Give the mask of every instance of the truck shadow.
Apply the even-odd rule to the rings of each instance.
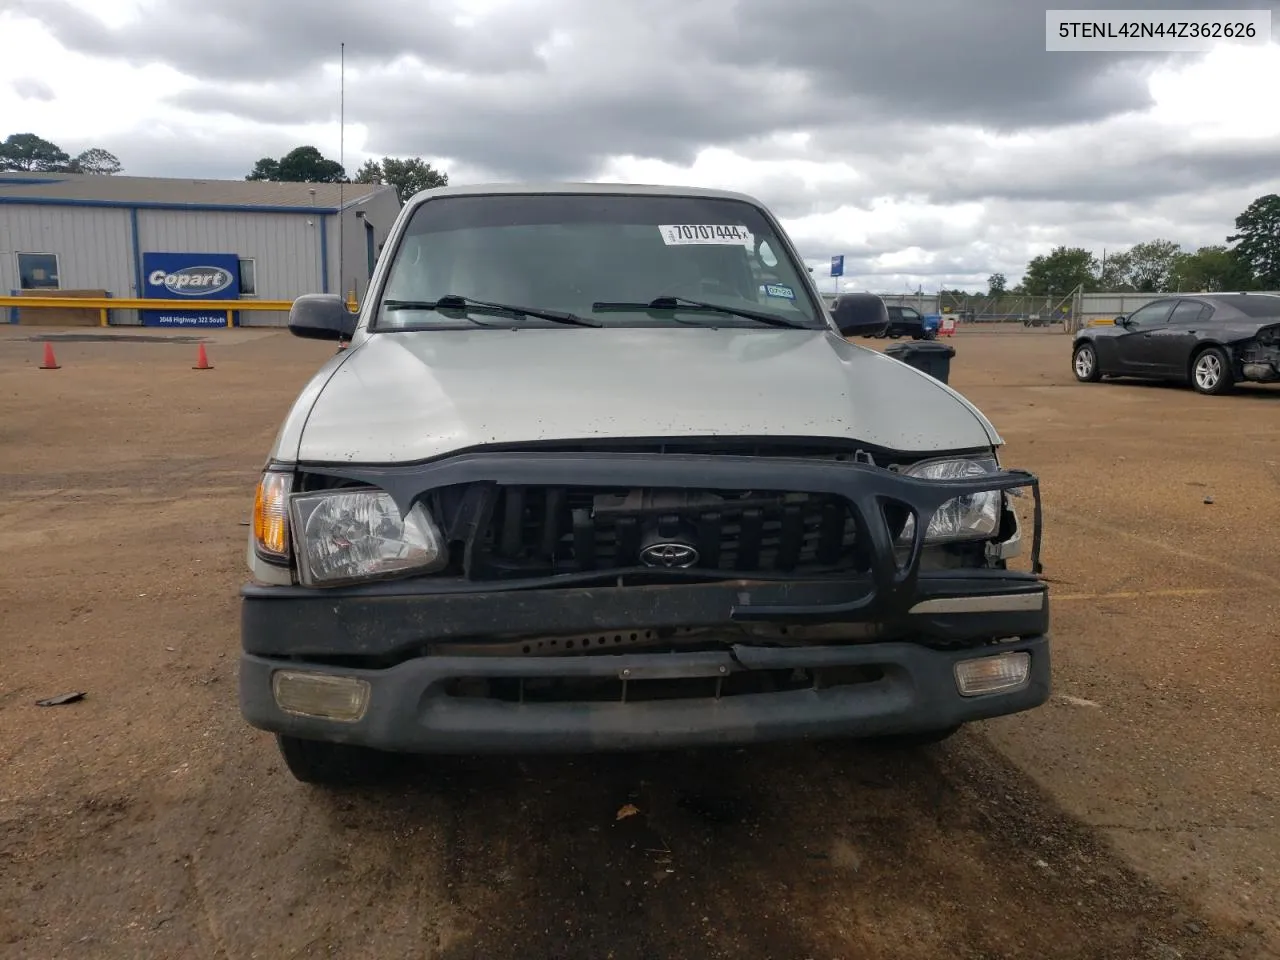
[[[1153,926],[1159,943],[1181,947],[1178,920],[1186,910],[1145,885],[1033,790],[979,735],[964,731],[946,745],[907,753],[847,742],[566,758],[438,758],[410,764],[395,784],[319,799],[340,834],[358,820],[362,830],[391,830],[398,836],[416,822],[436,848],[418,852],[441,860],[456,937],[439,957],[665,958],[684,957],[783,958],[870,956],[881,958],[936,956],[1136,957],[1150,955]],[[1195,956],[1238,956],[1225,941],[1219,954],[1203,935],[1195,944]]]

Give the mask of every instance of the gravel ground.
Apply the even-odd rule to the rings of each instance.
[[[1280,390],[1258,389],[1212,399],[1176,387],[1074,383],[1067,337],[1049,332],[960,334],[951,382],[980,405],[1009,441],[1004,461],[1042,476],[1047,512],[1046,569],[1054,584],[1055,698],[1040,710],[975,726],[936,749],[900,755],[842,743],[619,757],[429,760],[383,788],[325,794],[293,781],[268,737],[242,724],[236,706],[237,591],[254,477],[292,396],[331,348],[273,331],[212,331],[205,339],[214,370],[196,372],[192,337],[55,340],[60,371],[37,370],[47,330],[3,329],[0,334],[0,857],[0,957],[121,957],[736,958],[1223,958],[1280,956],[1280,858],[1275,585],[1280,567],[1269,533],[1280,470]],[[42,709],[35,700],[79,690],[83,701]]]

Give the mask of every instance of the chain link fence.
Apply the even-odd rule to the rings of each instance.
[[[1076,290],[1061,296],[1035,297],[1024,296],[972,297],[945,293],[929,294],[920,293],[908,294],[877,293],[887,305],[911,307],[923,315],[941,314],[954,315],[960,324],[983,324],[986,330],[1034,328],[1054,328],[1061,332],[1076,329],[1081,317],[1080,291]]]
[[[1014,295],[994,296],[962,296],[944,293],[939,296],[940,312],[955,314],[964,323],[999,325],[1013,325],[1030,328],[1050,328],[1067,332],[1075,328],[1080,314],[1079,289],[1061,295],[1037,296]]]

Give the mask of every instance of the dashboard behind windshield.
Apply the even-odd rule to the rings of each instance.
[[[799,274],[805,268],[791,258],[767,218],[753,204],[722,198],[586,194],[507,195],[446,196],[426,201],[413,214],[397,247],[381,299],[431,303],[449,294],[484,301],[569,312],[611,326],[669,325],[676,322],[756,327],[752,320],[704,312],[592,311],[594,302],[649,302],[660,296],[673,296],[772,314],[815,329],[827,326]],[[379,310],[371,330],[458,326],[458,317],[428,310]],[[525,317],[520,325],[546,325],[546,321]]]

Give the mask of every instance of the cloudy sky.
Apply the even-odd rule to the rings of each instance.
[[[0,133],[35,132],[70,152],[100,145],[119,156],[128,174],[242,178],[257,160],[308,142],[339,158],[338,44],[346,42],[346,165],[352,174],[365,157],[422,155],[448,171],[453,183],[538,178],[687,183],[746,190],[775,208],[822,278],[832,253],[846,254],[846,288],[888,292],[944,286],[980,287],[997,270],[1016,281],[1029,257],[1061,243],[1113,250],[1159,236],[1193,247],[1224,241],[1238,212],[1261,193],[1280,192],[1280,0],[1054,3],[1057,7],[1272,10],[1270,45],[1176,54],[1046,53],[1045,6],[1020,0],[278,0],[0,0]]]

